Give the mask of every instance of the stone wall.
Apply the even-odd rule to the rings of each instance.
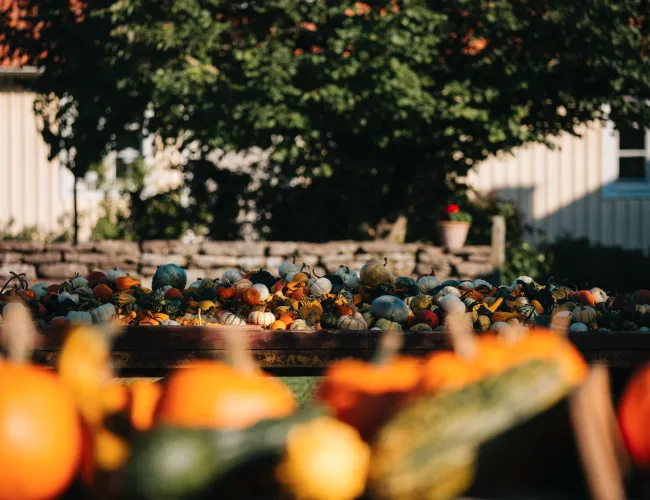
[[[173,241],[146,241],[141,244],[123,241],[106,241],[73,245],[69,243],[46,244],[29,242],[6,241],[0,243],[0,279],[8,279],[10,272],[25,273],[29,281],[59,282],[79,274],[84,275],[93,270],[117,267],[143,279],[143,284],[148,283],[159,264],[174,263],[186,268],[190,281],[200,277],[218,277],[227,269],[235,267],[246,269],[266,268],[275,274],[280,263],[295,258],[295,263],[309,265],[318,274],[335,271],[340,265],[347,265],[358,271],[367,260],[388,258],[388,264],[395,275],[413,276],[430,272],[433,266],[437,276],[443,279],[458,275],[463,278],[487,277],[495,271],[491,260],[492,250],[489,246],[467,247],[458,253],[445,253],[442,248],[419,244],[401,244],[379,241],[356,242],[344,241],[321,243],[279,242],[207,242],[190,244]]]

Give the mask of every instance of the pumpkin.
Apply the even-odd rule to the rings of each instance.
[[[573,292],[569,293],[568,295],[570,299],[575,301],[580,304],[593,307],[595,304],[595,299],[591,292],[586,290],[579,290],[581,291]]]
[[[269,325],[268,329],[271,330],[286,330],[287,328],[287,324],[280,320],[275,320]]]
[[[64,291],[58,295],[57,300],[58,304],[71,305],[75,305],[79,304],[79,295],[73,293],[69,293]]]
[[[594,299],[594,304],[603,303],[607,301],[608,297],[606,293],[603,289],[596,287],[595,287],[590,290],[590,292]]]
[[[48,293],[47,290],[49,285],[45,283],[38,283],[36,284],[31,286],[30,288],[34,293],[35,299],[37,300],[41,300]],[[111,293],[112,295],[112,290]]]
[[[111,300],[113,296],[113,291],[108,285],[104,284],[97,284],[93,290],[93,297],[97,300],[101,302],[107,302]]]
[[[115,283],[118,278],[128,275],[127,274],[126,272],[122,270],[118,270],[117,268],[113,268],[113,269],[107,271],[106,273],[106,277],[109,282]]]
[[[336,328],[337,324],[338,317],[335,313],[329,312],[325,312],[321,317],[320,322],[322,329],[332,329]]]
[[[366,362],[356,359],[346,359],[334,362],[327,369],[316,393],[316,398],[330,408],[338,419],[356,428],[366,440],[370,440],[382,424],[390,419],[416,387],[420,379],[420,362],[414,358],[397,355],[403,340],[402,334],[390,333],[384,335],[380,341],[380,346],[370,362]]]
[[[409,331],[420,333],[429,332],[433,331],[433,330],[428,324],[424,323],[419,323],[414,325],[409,328]]]
[[[259,305],[261,302],[261,295],[258,289],[255,289],[254,287],[250,287],[242,291],[241,296],[241,300],[246,304],[252,306]]]
[[[571,316],[572,322],[576,323],[580,323],[589,324],[596,320],[596,311],[593,307],[587,306],[577,306],[573,311]]]
[[[181,267],[173,263],[169,263],[158,267],[152,279],[152,288],[154,291],[162,288],[166,286],[170,286],[181,290],[184,289],[187,283],[187,274]]]
[[[269,300],[270,295],[269,288],[264,284],[260,283],[256,283],[250,288],[258,291],[260,303],[263,303]]]
[[[384,295],[377,298],[372,301],[371,310],[374,317],[386,319],[398,323],[406,323],[409,313],[408,306],[400,299],[396,297],[388,295]]]
[[[117,291],[123,291],[131,288],[137,286],[141,286],[141,281],[134,279],[127,275],[119,277],[115,279],[115,286]]]
[[[73,399],[68,389],[54,373],[35,367],[10,363],[0,363],[0,378],[3,382],[0,386],[0,471],[0,500],[37,500],[55,498],[64,492],[75,476],[81,457],[81,427]],[[22,431],[17,431],[16,422]]]
[[[331,292],[332,290],[332,284],[330,280],[324,277],[316,279],[310,286],[311,292],[315,297],[321,297]]]
[[[69,311],[65,318],[67,322],[72,325],[89,325],[93,323],[93,319],[90,313],[82,311]]]
[[[260,269],[260,270],[250,275],[249,280],[255,285],[259,284],[264,286],[268,289],[272,288],[276,281],[275,277],[267,271]]]
[[[636,291],[635,291],[633,295],[632,296],[635,302],[635,304],[640,305],[650,305],[650,290],[641,289]]]
[[[610,297],[607,303],[608,308],[612,311],[634,311],[636,307],[636,303],[634,297],[629,294],[618,294],[614,297]]]
[[[245,290],[250,289],[253,285],[251,281],[246,279],[241,279],[234,284],[235,292],[236,297],[240,297],[241,298]]]
[[[390,274],[386,266],[387,260],[383,264],[377,261],[371,260],[362,267],[359,275],[361,284],[367,286],[373,287],[390,282]]]
[[[279,274],[282,279],[286,279],[287,274],[291,272],[296,273],[300,270],[299,269],[295,262],[290,262],[286,261],[281,263],[278,269]]]
[[[583,323],[572,323],[569,328],[569,331],[574,332],[587,332],[589,329],[587,325]]]
[[[292,498],[316,500],[354,500],[364,492],[370,461],[370,447],[361,438],[357,430],[342,422],[326,415],[295,426],[289,431],[284,452],[276,472],[276,477],[279,483]]]
[[[441,297],[438,301],[441,308],[448,314],[462,313],[466,311],[466,307],[464,303],[456,295],[448,294]]]
[[[343,281],[346,286],[349,280],[354,278],[358,278],[357,272],[342,264],[336,271],[336,273]]]
[[[297,319],[292,322],[290,326],[290,330],[296,331],[300,330],[301,331],[309,330],[310,328],[306,321],[302,319]]]
[[[626,448],[635,464],[643,470],[650,470],[650,434],[648,430],[648,421],[650,421],[650,364],[646,364],[636,370],[624,389],[618,408],[618,421]]]
[[[190,367],[174,371],[166,381],[165,386],[156,410],[155,419],[156,424],[193,428],[200,427],[223,429],[243,429],[265,419],[282,418],[292,414],[296,408],[296,402],[290,390],[278,380],[273,377],[264,375],[258,368],[248,371],[238,370],[223,363],[203,361],[198,361]]]
[[[242,279],[242,275],[241,274],[238,270],[234,269],[231,269],[226,271],[222,274],[221,281],[229,283],[234,284],[238,282]]]
[[[295,313],[283,312],[278,316],[278,320],[283,322],[288,327],[294,322],[295,318]]]
[[[116,315],[116,310],[113,304],[108,303],[97,307],[91,310],[90,314],[93,323],[105,323],[111,321]]]
[[[320,303],[316,300],[312,300],[305,303],[299,308],[299,312],[302,317],[307,321],[315,323],[319,321],[323,313],[323,309]]]
[[[241,318],[233,313],[228,311],[226,311],[221,314],[218,317],[219,322],[224,325],[237,326],[245,326],[246,322]]]
[[[422,324],[422,323],[426,324],[432,328],[436,328],[439,324],[440,320],[439,316],[434,312],[430,310],[424,310],[415,313],[413,321],[413,324]]]
[[[337,319],[336,325],[337,329],[342,330],[367,330],[367,325],[365,321],[361,318],[357,318],[350,316],[342,316]]]
[[[384,318],[380,318],[374,323],[374,327],[382,330],[383,331],[401,331],[402,327],[400,323],[394,322]]]
[[[217,297],[224,300],[231,299],[235,296],[236,292],[235,287],[228,283],[223,283],[218,285],[216,289],[216,293]]]
[[[424,276],[418,279],[417,284],[420,290],[424,294],[429,294],[438,288],[441,284],[439,279],[431,275],[427,275],[429,276]]]
[[[405,302],[411,309],[415,313],[426,310],[430,309],[433,304],[433,297],[422,293],[412,297],[411,297]]]
[[[265,328],[272,324],[275,320],[275,315],[271,312],[267,312],[263,310],[256,311],[252,311],[248,317],[248,322]]]

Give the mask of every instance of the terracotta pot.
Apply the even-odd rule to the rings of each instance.
[[[463,248],[465,244],[471,224],[470,222],[452,221],[439,221],[438,225],[443,245],[450,251],[457,251]]]

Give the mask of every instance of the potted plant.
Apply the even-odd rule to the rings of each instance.
[[[463,248],[468,235],[468,232],[472,221],[472,217],[469,213],[461,211],[457,204],[450,204],[445,208],[446,216],[446,220],[439,221],[438,224],[443,245],[450,251],[457,251]]]

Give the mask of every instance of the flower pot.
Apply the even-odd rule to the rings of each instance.
[[[463,248],[465,244],[471,224],[470,222],[454,221],[439,221],[438,224],[443,245],[450,251],[457,251]]]

